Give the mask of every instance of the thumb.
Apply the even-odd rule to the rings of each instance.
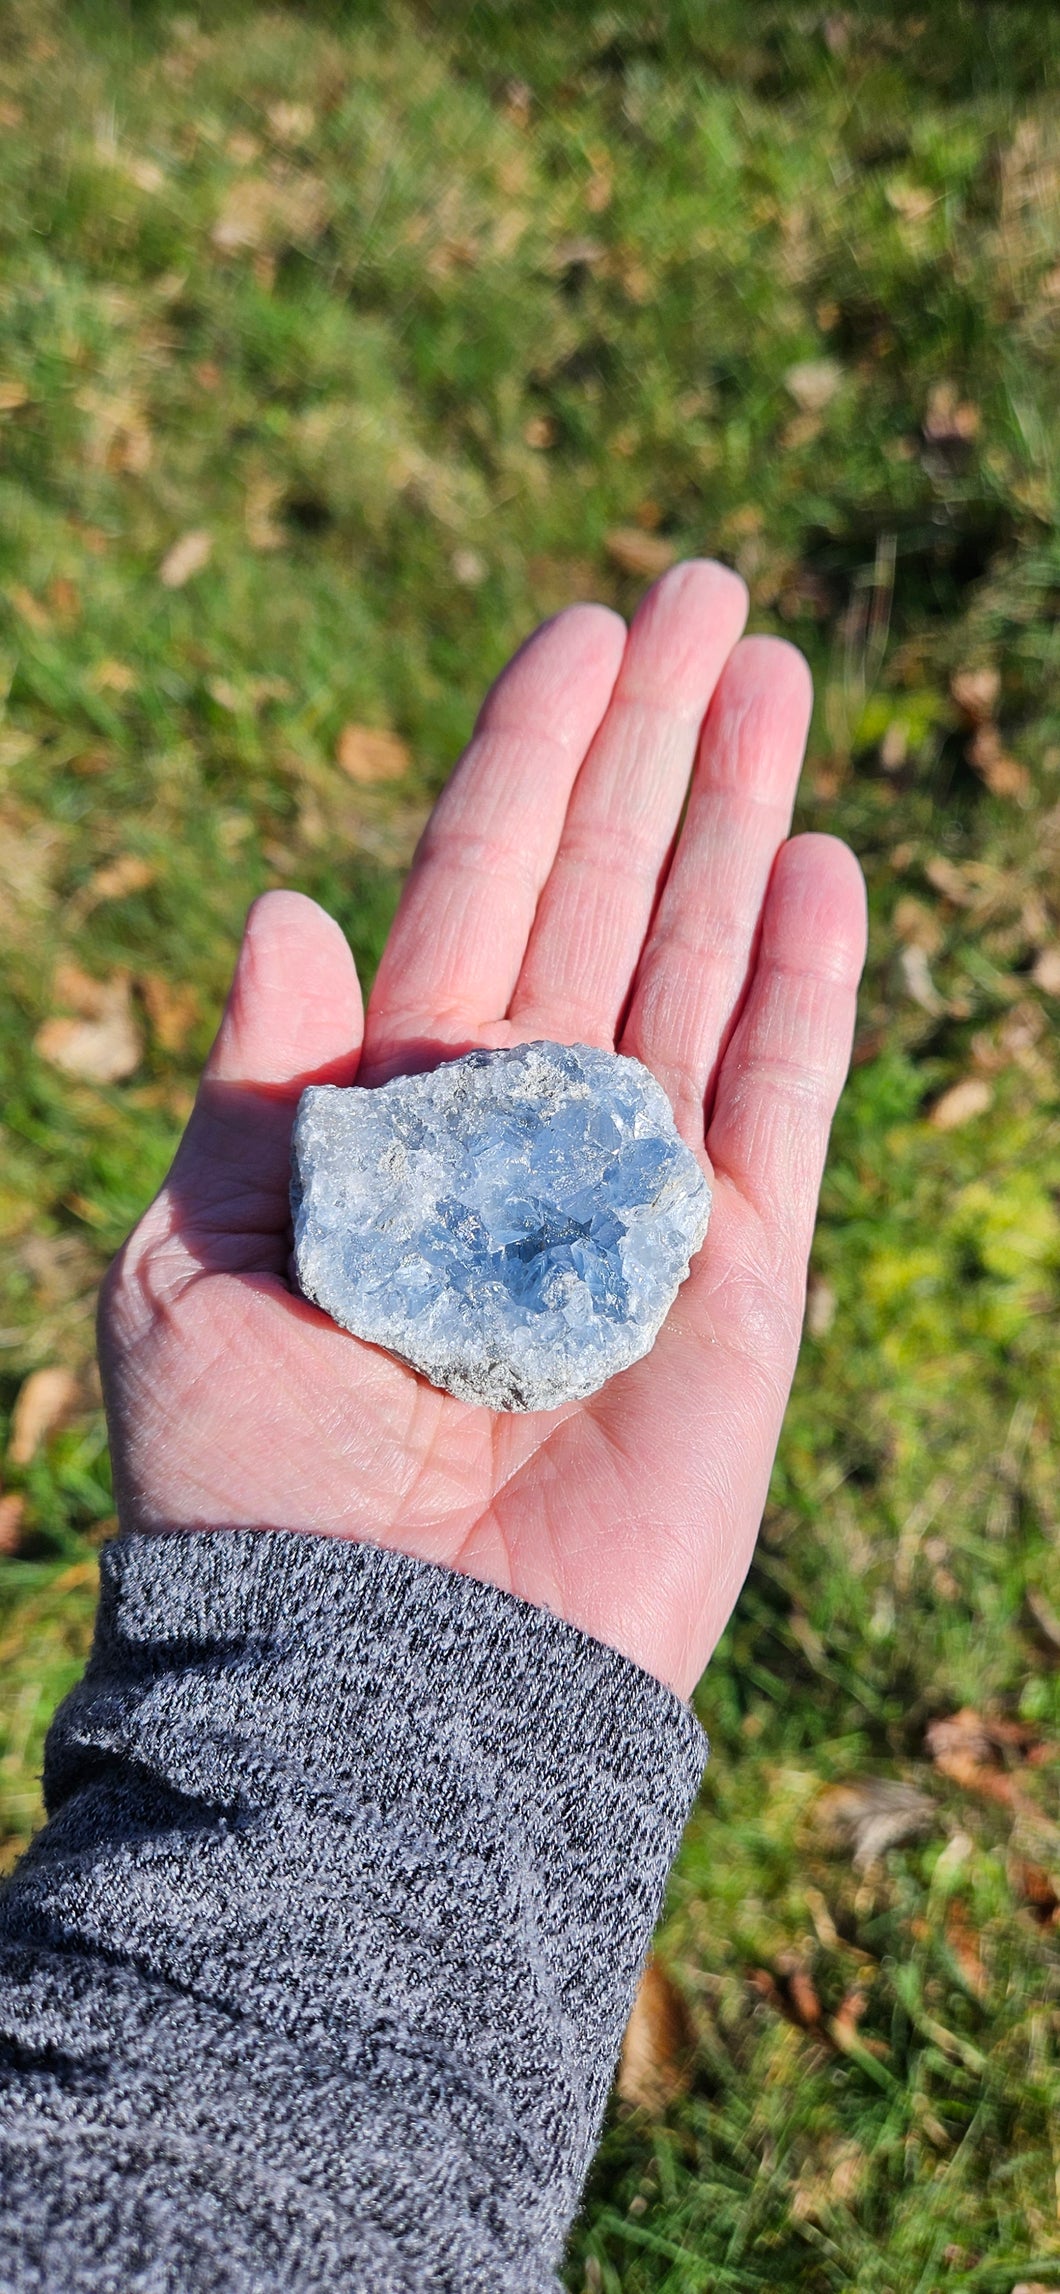
[[[206,1260],[215,1264],[223,1238],[281,1239],[287,1229],[290,1139],[295,1106],[303,1088],[311,1082],[353,1083],[363,1036],[363,1004],[353,957],[338,923],[312,900],[292,890],[267,892],[251,907],[220,1027],[204,1071],[196,1102],[166,1188],[171,1216],[187,1242],[213,1243]],[[276,1251],[266,1246],[261,1263],[272,1260]]]
[[[226,1007],[203,1075],[202,1094],[208,1098],[214,1085],[237,1085],[264,1090],[285,1100],[296,1100],[308,1081],[353,1082],[363,1035],[363,1006],[353,957],[339,924],[309,897],[289,889],[263,894],[250,909]]]

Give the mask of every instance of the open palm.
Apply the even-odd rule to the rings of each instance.
[[[722,567],[697,560],[672,570],[647,596],[630,629],[603,607],[575,607],[536,633],[502,675],[426,828],[364,1018],[353,961],[338,926],[301,894],[272,892],[252,909],[224,1017],[173,1172],[110,1272],[102,1303],[102,1353],[121,1513],[126,1527],[292,1529],[363,1539],[473,1574],[564,1616],[687,1694],[724,1626],[751,1556],[799,1341],[808,1253],[831,1115],[847,1066],[865,930],[861,876],[847,848],[825,836],[786,839],[811,702],[806,665],[784,642],[741,637],[744,586]],[[680,1129],[712,1175],[716,1200],[708,1237],[650,1355],[587,1401],[528,1415],[495,1414],[441,1394],[387,1355],[339,1330],[289,1287],[288,1165],[294,1104],[309,1080],[364,1084],[468,1050],[544,1037],[603,1045],[639,1056],[668,1090]]]

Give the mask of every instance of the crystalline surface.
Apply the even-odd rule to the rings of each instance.
[[[398,1079],[376,1089],[310,1087],[301,1098],[294,1132],[292,1193],[297,1277],[303,1293],[346,1329],[387,1349],[455,1396],[501,1409],[538,1410],[590,1393],[649,1350],[706,1231],[711,1194],[695,1158],[678,1136],[664,1091],[639,1062],[596,1049],[539,1042],[509,1050],[474,1052],[426,1074]]]

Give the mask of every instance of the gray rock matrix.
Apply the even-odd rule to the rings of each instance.
[[[310,1086],[301,1097],[293,1137],[292,1201],[297,1279],[302,1292],[349,1332],[388,1349],[435,1384],[466,1401],[504,1410],[542,1410],[592,1393],[649,1351],[707,1229],[711,1192],[695,1157],[679,1137],[665,1092],[641,1062],[603,1050],[541,1041],[499,1051],[476,1051],[427,1073],[399,1078],[375,1089]]]

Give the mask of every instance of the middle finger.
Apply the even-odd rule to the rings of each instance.
[[[557,855],[544,888],[508,1016],[518,1037],[543,1036],[611,1045],[628,997],[678,822],[707,705],[747,615],[747,592],[738,576],[712,561],[689,561],[661,578],[635,615],[610,706],[575,783]]]

